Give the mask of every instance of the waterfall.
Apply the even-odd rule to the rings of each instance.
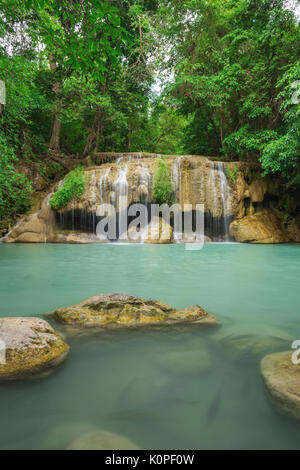
[[[230,195],[230,188],[225,173],[225,166],[223,162],[215,162],[207,159],[209,166],[209,174],[206,187],[206,200],[208,204],[205,211],[210,213],[210,220],[206,222],[211,236],[218,241],[225,241],[229,239],[230,204],[231,206]]]
[[[141,169],[139,182],[141,190],[144,192],[140,196],[140,202],[146,205],[150,202],[151,198],[152,186],[152,178],[147,165],[143,163]],[[143,195],[144,193],[145,197],[143,199]]]
[[[222,216],[223,225],[223,229],[225,240],[228,240],[229,236],[229,229],[230,207],[230,187],[227,180],[225,173],[225,167],[223,162],[218,162],[218,171],[220,183],[220,191],[222,203],[222,210],[223,218]]]
[[[106,189],[107,184],[107,180],[110,172],[111,171],[111,167],[110,167],[106,170],[105,174],[100,177],[98,184],[99,193],[100,203],[103,204],[104,202],[104,197]]]
[[[171,182],[173,190],[174,202],[179,203],[180,203],[181,195],[181,170],[182,156],[177,156],[174,162],[171,173]],[[175,232],[175,229],[173,233],[174,240],[177,244],[181,242],[183,237],[183,233],[181,232]]]
[[[173,165],[172,171],[171,174],[171,181],[174,193],[174,197],[177,203],[180,201],[181,181],[181,164],[182,156],[177,156]]]

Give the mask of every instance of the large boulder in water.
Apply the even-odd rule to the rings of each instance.
[[[292,359],[292,351],[288,352],[282,352],[268,355],[263,358],[261,362],[261,371],[266,384],[280,411],[291,415],[300,420],[300,365],[293,364]]]
[[[262,211],[233,221],[230,226],[230,235],[238,242],[243,242],[267,244],[272,243],[284,243],[289,241],[288,236],[283,231],[280,226],[280,223],[276,215],[272,210],[264,209]]]
[[[95,295],[76,305],[56,310],[53,314],[62,322],[66,324],[86,327],[105,326],[121,326],[126,327],[161,324],[188,323],[219,324],[217,318],[209,314],[199,306],[195,306],[182,310],[178,310],[162,302],[151,299],[145,299],[120,293]]]
[[[0,318],[0,345],[1,349],[0,362],[0,379],[15,379],[33,375],[50,369],[61,363],[66,357],[69,351],[69,347],[48,323],[44,319],[29,317]]]

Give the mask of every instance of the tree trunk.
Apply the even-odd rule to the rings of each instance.
[[[61,122],[58,118],[57,116],[57,112],[56,111],[53,115],[53,120],[51,136],[49,144],[49,148],[52,150],[56,150],[59,151],[60,147],[60,140],[61,126]]]
[[[87,142],[85,148],[83,152],[83,157],[85,157],[90,154],[94,146],[94,151],[96,152],[97,150],[100,137],[101,119],[101,111],[98,107],[97,109],[94,116],[92,128],[89,134]]]
[[[57,103],[58,94],[60,86],[59,82],[55,82],[53,87],[53,91],[55,95],[56,103],[53,109],[52,120],[52,127],[50,140],[49,145],[49,149],[59,151],[60,147],[61,122],[58,117],[61,109],[62,102],[60,101]],[[50,65],[50,69],[54,72],[56,69],[56,64],[53,55],[49,56]]]

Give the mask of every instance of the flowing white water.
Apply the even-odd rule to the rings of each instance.
[[[230,208],[231,201],[230,200],[230,188],[225,173],[225,166],[223,162],[215,162],[207,159],[209,163],[209,176],[207,180],[206,191],[206,198],[209,203],[209,211],[212,217],[211,228],[214,237],[217,241],[228,240],[229,238],[229,230]]]
[[[126,165],[125,167],[121,167],[118,169],[118,173],[117,178],[114,182],[113,184],[113,188],[115,192],[115,207],[117,211],[119,211],[125,208],[126,200],[127,198],[128,200],[128,185],[127,178],[128,166]],[[126,207],[127,209],[127,204]]]
[[[145,194],[146,196],[144,200],[143,201],[144,204],[148,204],[149,201],[150,203],[150,198],[152,190],[152,178],[147,165],[143,164],[142,165],[140,176],[140,185],[146,188],[146,192]]]
[[[175,160],[172,168],[171,177],[171,181],[173,189],[174,198],[176,203],[180,203],[181,193],[181,170],[182,156],[177,156]],[[180,243],[182,241],[183,233],[181,232],[177,232],[174,230],[173,234],[174,240],[176,243]]]
[[[123,153],[122,155],[121,153],[120,156],[116,159],[116,163],[121,163],[123,161],[124,157]]]
[[[172,185],[176,202],[180,201],[181,181],[181,164],[182,156],[177,156],[172,167],[171,178]]]
[[[111,170],[111,167],[109,167],[106,171],[104,175],[101,176],[98,183],[99,195],[100,199],[100,203],[103,204],[104,202],[104,200],[105,192],[108,187],[108,177]]]
[[[220,183],[220,192],[222,203],[222,209],[223,217],[222,217],[225,240],[227,240],[229,236],[229,228],[230,206],[230,187],[227,180],[225,173],[225,167],[223,162],[218,162],[218,171]]]

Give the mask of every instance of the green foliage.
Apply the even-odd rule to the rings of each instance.
[[[11,215],[16,215],[25,212],[29,207],[31,201],[32,189],[31,182],[22,174],[17,172],[15,166],[18,160],[11,146],[4,137],[0,133],[0,220],[6,218]]]
[[[191,0],[163,0],[159,14],[161,18],[159,29],[163,48],[165,37],[173,47],[162,54],[165,62],[161,66],[162,72],[175,75],[164,92],[176,100],[177,112],[190,119],[184,138],[185,152],[210,155],[219,155],[231,160],[260,161],[266,173],[276,173],[295,182],[299,171],[299,107],[288,102],[296,93],[295,85],[300,78],[299,59],[300,23],[296,15],[284,0]]]
[[[283,88],[277,98],[281,103],[281,110],[283,113],[284,125],[280,130],[280,134],[265,147],[260,160],[265,171],[264,174],[280,173],[285,178],[289,180],[290,185],[300,186],[300,79],[300,62],[291,67],[284,75],[277,88]]]
[[[236,183],[237,175],[239,171],[239,169],[235,164],[231,169],[228,165],[226,168],[226,174],[230,181],[234,184]]]
[[[40,162],[42,163],[38,166],[38,171],[43,178],[49,182],[54,179],[60,178],[63,176],[64,172],[64,168],[59,163],[55,162],[50,162],[46,164],[44,162]]]
[[[85,191],[87,183],[87,177],[84,172],[82,167],[78,167],[71,171],[66,177],[63,183],[57,191],[51,196],[50,201],[50,205],[53,210],[59,210],[63,208],[73,199],[79,199]]]
[[[169,204],[172,203],[172,194],[171,173],[170,166],[166,159],[160,157],[158,160],[158,169],[154,176],[153,187],[153,199],[155,203],[161,204],[165,203]]]

